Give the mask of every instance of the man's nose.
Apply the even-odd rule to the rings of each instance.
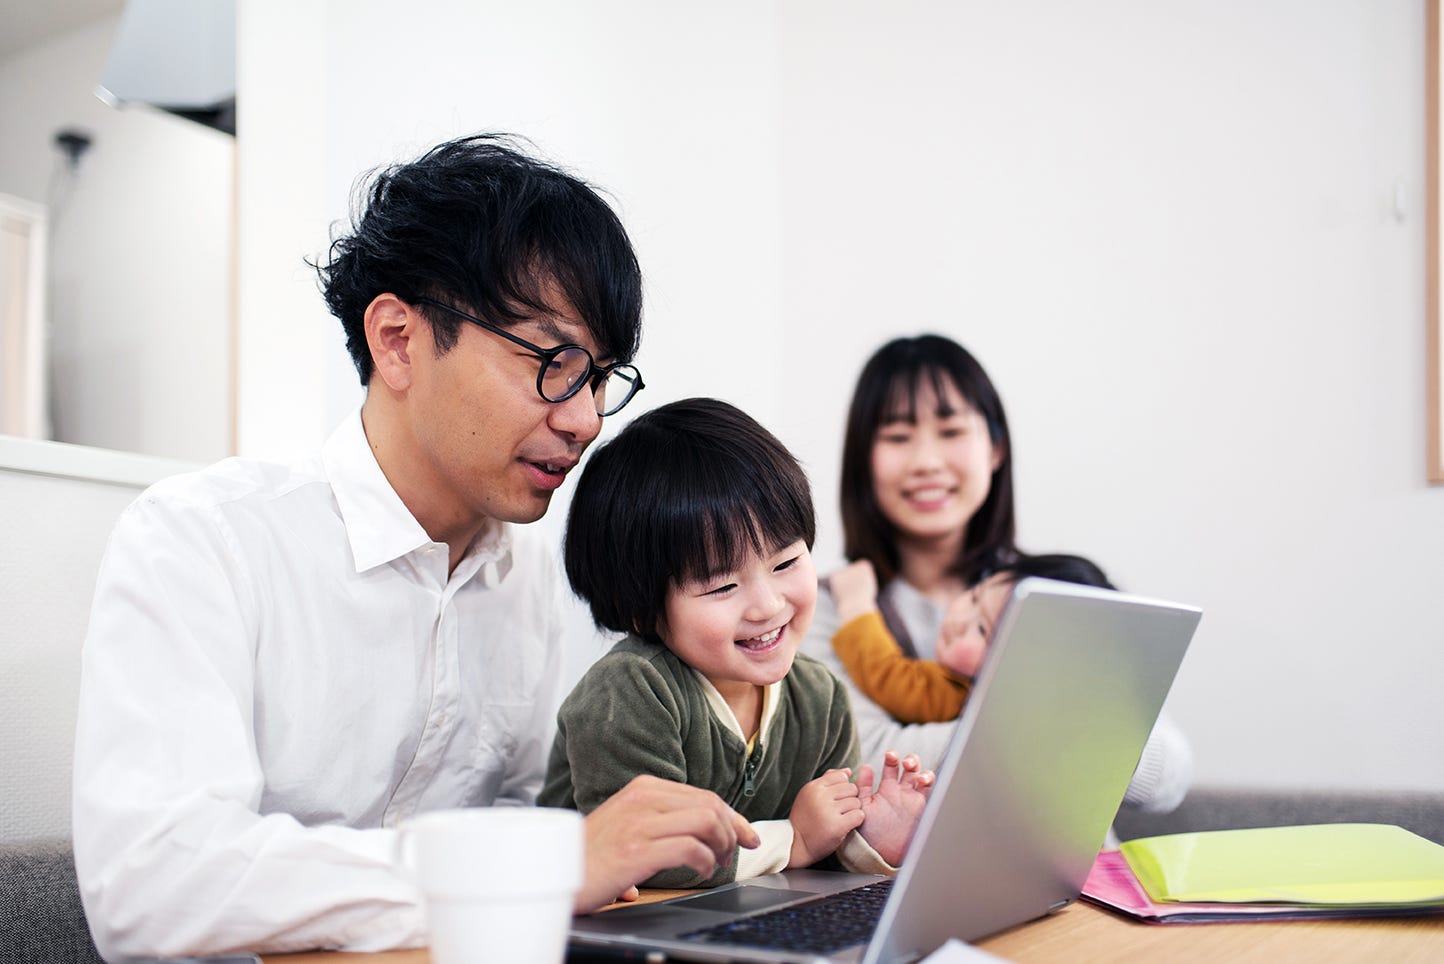
[[[589,444],[599,434],[602,420],[596,409],[596,400],[590,385],[585,385],[575,394],[562,402],[552,403],[552,410],[548,418],[548,424],[555,430],[569,436],[582,445]]]

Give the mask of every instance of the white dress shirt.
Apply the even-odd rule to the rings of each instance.
[[[560,677],[559,569],[536,533],[491,523],[448,576],[448,546],[432,541],[390,486],[371,453],[357,412],[338,428],[315,461],[291,468],[236,459],[156,484],[121,515],[102,564],[83,659],[74,780],[74,847],[84,905],[98,946],[105,956],[215,953],[239,948],[267,952],[327,947],[366,950],[418,945],[424,938],[416,891],[394,863],[398,823],[419,812],[448,807],[531,803],[539,789],[553,732]]]

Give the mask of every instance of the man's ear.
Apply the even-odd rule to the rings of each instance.
[[[410,387],[412,378],[411,363],[412,354],[422,343],[423,320],[417,311],[394,294],[382,292],[367,307],[363,319],[365,335],[376,375],[394,392],[403,392]]]

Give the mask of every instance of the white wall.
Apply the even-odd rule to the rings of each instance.
[[[1014,427],[1022,541],[1030,549],[1087,552],[1129,589],[1203,604],[1207,615],[1170,706],[1194,740],[1200,783],[1444,789],[1444,719],[1436,681],[1444,676],[1444,619],[1434,602],[1444,577],[1444,492],[1423,485],[1423,5],[1421,0],[1197,0],[874,5],[806,0],[708,7],[652,2],[457,5],[436,0],[305,5],[259,0],[241,6],[241,450],[278,456],[311,447],[359,396],[334,327],[299,259],[319,253],[357,172],[480,128],[517,131],[611,192],[635,239],[648,284],[644,406],[688,394],[718,394],[743,404],[791,444],[811,470],[825,523],[817,551],[827,564],[839,558],[835,479],[843,413],[857,367],[878,342],[896,334],[940,329],[973,348],[1001,386]]]
[[[181,463],[60,444],[0,437],[0,644],[0,841],[70,835],[71,773],[81,650],[98,566],[117,514],[150,482],[186,468]],[[116,480],[105,482],[83,477],[97,474]]]
[[[50,207],[50,375],[54,439],[169,457],[208,461],[231,452],[231,297],[234,157],[231,137],[146,107],[111,108],[94,96],[117,25],[111,16],[0,60],[0,191]],[[93,134],[93,145],[70,174],[52,138],[63,128],[81,128]]]

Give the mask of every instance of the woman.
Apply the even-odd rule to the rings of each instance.
[[[1009,432],[1001,400],[983,368],[965,348],[937,334],[894,339],[879,349],[863,367],[849,411],[842,461],[841,497],[846,556],[854,562],[831,578],[856,583],[877,580],[876,606],[900,645],[910,655],[932,660],[947,604],[1017,557]],[[877,760],[887,748],[902,747],[920,756],[925,767],[937,767],[956,723],[900,724],[858,689],[833,651],[832,635],[861,612],[855,605],[840,610],[825,582],[803,651],[825,662],[849,688],[864,761]],[[1188,742],[1170,719],[1159,719],[1123,802],[1153,813],[1171,810],[1181,802],[1191,777],[1192,761]]]

